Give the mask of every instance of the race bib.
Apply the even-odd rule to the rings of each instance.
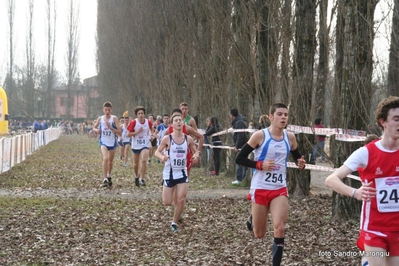
[[[263,174],[264,178],[262,181],[262,186],[266,188],[271,187],[280,186],[284,184],[285,177],[285,173],[277,172],[267,172]]]
[[[146,144],[146,140],[144,139],[137,139],[136,142],[138,145],[142,145]]]
[[[110,137],[112,132],[109,130],[103,130],[102,133],[103,136]]]
[[[184,168],[186,164],[185,161],[185,159],[173,159],[173,160],[172,164],[174,168],[178,167],[182,167]]]
[[[399,212],[399,176],[395,177],[377,178],[375,179],[377,192],[376,198],[378,211],[383,213],[390,212]]]

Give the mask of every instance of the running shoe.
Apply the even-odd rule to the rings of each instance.
[[[170,226],[172,231],[175,233],[179,232],[177,225],[178,224],[172,223],[174,224],[170,224],[172,225]]]
[[[138,188],[140,186],[139,177],[136,177],[135,180],[135,184]]]
[[[253,231],[252,217],[252,213],[248,218],[246,222],[247,228],[249,231]]]
[[[103,183],[102,187],[108,187],[109,186],[108,181],[109,180],[104,180]]]
[[[140,185],[142,186],[146,186],[146,184],[144,180],[142,178],[140,181]]]
[[[112,185],[112,181],[111,177],[106,178],[108,179],[108,186],[111,187]]]

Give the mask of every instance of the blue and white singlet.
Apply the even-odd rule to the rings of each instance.
[[[116,136],[114,132],[109,128],[108,127],[105,122],[105,115],[101,116],[99,128],[101,130],[100,139],[99,137],[100,146],[103,146],[112,147],[116,146]],[[116,129],[116,127],[114,123],[114,117],[116,116],[111,115],[110,119],[109,119],[111,127]]]
[[[188,149],[188,144],[187,137],[185,134],[183,143],[179,144],[174,141],[171,135],[169,135],[170,144],[169,147],[165,154],[169,156],[169,158],[165,163],[163,173],[163,180],[173,180],[183,178],[187,178],[187,168],[186,164]]]
[[[254,161],[258,161],[273,160],[275,165],[273,171],[266,171],[254,169],[251,184],[251,191],[256,189],[277,190],[286,187],[286,176],[287,164],[288,156],[290,152],[290,144],[288,135],[285,129],[283,132],[283,140],[277,140],[273,139],[268,128],[262,130],[264,134],[264,139],[262,143],[255,151]]]
[[[124,143],[131,142],[131,137],[127,137],[127,135],[129,132],[127,129],[127,128],[124,123],[121,128],[122,128],[121,141]]]

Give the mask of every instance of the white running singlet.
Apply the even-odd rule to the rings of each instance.
[[[251,191],[254,191],[255,189],[276,190],[286,187],[286,176],[287,164],[288,156],[290,152],[290,147],[289,138],[285,129],[283,132],[283,140],[276,140],[272,138],[269,129],[270,128],[262,129],[264,135],[264,139],[262,143],[259,147],[255,149],[255,153],[254,160],[257,161],[274,160],[275,165],[273,171],[266,171],[254,169],[251,184]]]
[[[188,144],[187,137],[185,134],[183,143],[179,144],[174,141],[171,135],[169,135],[170,144],[169,148],[165,153],[170,157],[165,163],[163,173],[163,180],[173,180],[187,177],[187,168],[186,164],[188,149]]]
[[[99,127],[101,131],[100,140],[99,139],[100,143],[101,146],[114,147],[116,144],[116,136],[114,132],[109,128],[107,126],[105,122],[105,115],[102,115],[100,121],[100,125]],[[114,124],[114,117],[112,114],[109,120],[110,122],[111,120],[110,126],[116,129],[116,127]]]
[[[121,139],[123,143],[130,142],[131,142],[131,137],[127,137],[127,135],[129,132],[127,129],[127,128],[124,123],[121,128],[122,128],[122,130]]]
[[[143,131],[136,135],[132,137],[132,149],[136,150],[140,150],[144,148],[149,148],[150,146],[150,141],[149,143],[150,137],[150,131],[148,119],[145,119],[144,125],[143,123],[142,125],[136,117],[135,122],[134,132],[137,132],[142,126],[143,130]]]

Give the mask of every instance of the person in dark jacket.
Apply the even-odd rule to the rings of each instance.
[[[205,131],[206,132],[210,129],[211,125],[210,121],[211,117],[207,117],[206,120],[206,124],[207,128],[206,126]],[[210,157],[210,153],[211,149],[210,146],[205,146],[206,151],[207,155],[206,154],[207,158],[207,162],[209,162]],[[204,138],[204,144],[209,144],[207,145],[211,144],[206,135],[207,134],[203,134]]]
[[[234,108],[230,110],[230,117],[232,121],[232,126],[234,130],[237,129],[246,129],[248,128],[247,124],[244,119],[244,117],[240,114],[239,114],[237,109],[235,108]],[[249,135],[248,132],[234,132],[233,138],[234,146],[234,150],[237,152],[246,144],[249,139]],[[232,182],[233,185],[237,185],[241,183],[245,178],[246,175],[247,167],[242,166],[237,164],[236,167],[236,180]]]
[[[33,127],[33,132],[35,133],[42,129],[41,121],[34,120]]]
[[[324,149],[326,137],[326,135],[316,135],[316,140],[317,140],[315,144],[313,153],[313,157],[316,163],[317,155],[321,154],[322,160],[323,164],[325,161],[325,154]],[[322,123],[322,122],[321,118],[316,118],[314,128],[325,128],[325,127]]]
[[[42,124],[41,125],[42,130],[44,130],[48,129],[48,124],[46,120],[43,120]]]
[[[215,146],[221,146],[222,146],[222,143],[219,137],[220,136],[212,136],[212,146],[214,146],[212,149],[213,151],[213,157],[215,170],[211,172],[211,175],[215,175],[217,176],[219,175],[220,165],[220,158],[221,148],[215,148]],[[221,128],[216,117],[211,117],[210,120],[210,125],[207,129],[206,133],[205,134],[206,136],[210,136],[222,130],[221,129]]]

